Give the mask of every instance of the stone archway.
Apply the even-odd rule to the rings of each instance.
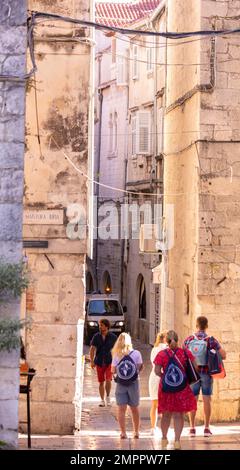
[[[105,271],[102,278],[102,292],[105,293],[111,293],[112,291],[112,282],[111,277],[108,271]]]

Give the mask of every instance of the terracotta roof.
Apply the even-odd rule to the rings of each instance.
[[[110,26],[115,26],[120,27],[127,24],[130,24],[143,18],[151,14],[158,6],[161,0],[138,0],[127,3],[110,3],[104,2],[96,3],[96,8],[95,12],[96,18],[96,23],[104,24]]]

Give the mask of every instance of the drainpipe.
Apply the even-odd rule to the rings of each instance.
[[[98,136],[97,159],[97,168],[96,181],[99,182],[100,178],[101,149],[102,131],[102,113],[103,95],[101,87],[101,72],[102,54],[100,54],[98,58],[99,65],[98,72],[98,89],[99,109],[99,113]],[[99,228],[98,230],[99,222],[98,212],[99,204],[99,185],[97,184],[95,189],[96,199],[96,206],[97,214],[95,219],[97,227],[96,230],[95,254],[95,271],[96,287],[97,291],[99,287],[98,272],[98,234]]]

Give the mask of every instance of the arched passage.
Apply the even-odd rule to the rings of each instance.
[[[111,277],[108,271],[105,271],[103,275],[102,282],[102,289],[104,293],[111,293],[112,291],[112,284]]]
[[[86,274],[86,293],[88,294],[94,291],[94,284],[92,274],[88,271]]]

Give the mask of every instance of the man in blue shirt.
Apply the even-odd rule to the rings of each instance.
[[[109,332],[110,327],[110,323],[108,319],[101,319],[99,322],[99,332],[94,335],[91,342],[90,351],[91,368],[93,369],[96,367],[99,385],[99,392],[101,399],[99,406],[104,407],[106,404],[110,406],[110,396],[112,376],[111,368],[112,358],[111,351],[114,345],[117,338],[115,334]],[[105,393],[106,395],[106,403],[105,400]]]

